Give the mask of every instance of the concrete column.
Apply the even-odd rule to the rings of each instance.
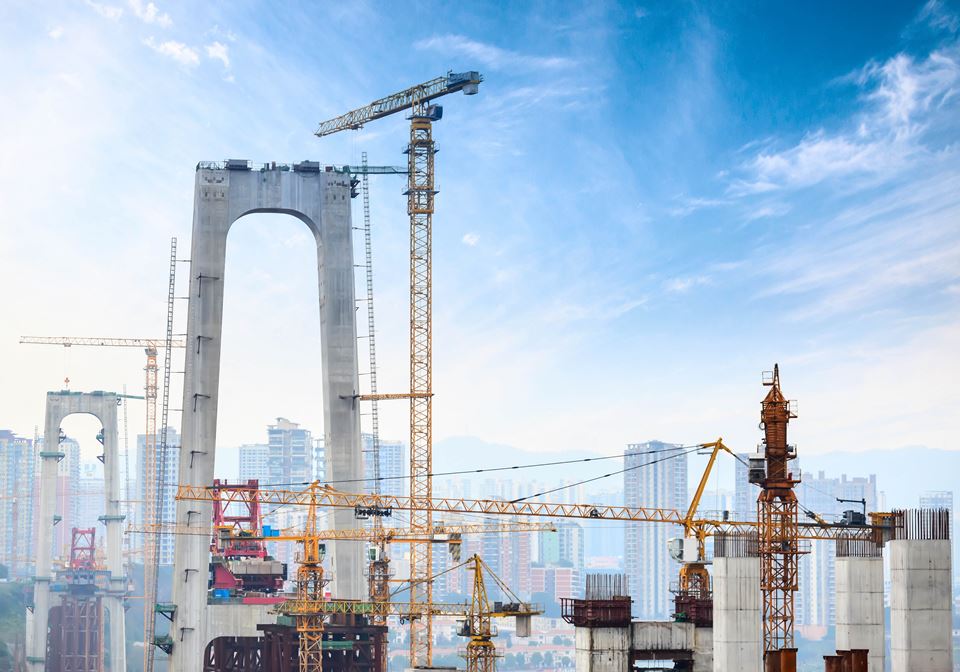
[[[946,511],[917,510],[902,512],[901,525],[895,529],[895,539],[888,544],[891,578],[891,646],[892,672],[952,672],[953,666],[951,632],[952,619],[951,548],[949,536],[949,517]]]
[[[40,469],[37,526],[37,537],[35,547],[33,612],[28,614],[29,627],[26,634],[26,652],[30,672],[43,672],[45,668],[46,638],[48,619],[52,562],[52,552],[58,464],[63,455],[59,450],[59,417],[51,412],[51,407],[48,402],[46,413],[44,448],[40,453]]]
[[[42,672],[45,666],[46,636],[50,604],[49,587],[51,578],[53,533],[58,463],[65,456],[59,449],[60,426],[65,417],[79,413],[93,415],[100,420],[103,430],[104,466],[104,515],[99,518],[106,528],[106,568],[110,573],[108,593],[103,599],[104,607],[110,611],[111,657],[113,672],[126,670],[125,651],[125,623],[123,605],[127,582],[123,572],[121,528],[124,518],[120,511],[119,446],[117,428],[117,397],[115,393],[103,392],[82,393],[65,391],[48,393],[45,417],[44,450],[40,452],[41,465],[38,534],[35,559],[34,612],[28,620],[27,647],[28,662],[31,672]]]
[[[713,628],[705,627],[696,627],[694,631],[694,639],[693,662],[692,672],[713,672],[715,668],[713,663],[714,647]]]
[[[185,485],[208,486],[212,483],[215,454],[227,231],[234,222],[246,214],[257,212],[291,214],[305,223],[315,235],[318,257],[322,401],[328,473],[331,480],[362,479],[359,404],[354,397],[359,393],[352,233],[350,211],[350,175],[285,166],[250,170],[227,170],[217,165],[200,165],[196,173],[189,298],[179,482]],[[174,602],[177,606],[171,631],[174,642],[171,671],[193,672],[201,670],[203,650],[214,634],[223,634],[210,621],[207,604],[208,543],[202,536],[180,535],[175,539]],[[333,594],[339,598],[360,599],[366,596],[363,547],[358,541],[329,544]],[[177,525],[209,527],[213,508],[205,502],[183,501],[177,502]],[[258,610],[231,605],[238,613],[216,618],[223,623],[245,622],[244,627],[266,622]],[[346,529],[358,527],[352,511],[337,510],[332,517],[335,528]]]
[[[884,672],[885,649],[884,588],[883,560],[880,547],[872,542],[856,542],[840,540],[837,544],[835,572],[836,600],[835,606],[836,622],[836,650],[865,649],[869,650],[869,672]]]
[[[762,671],[762,634],[760,578],[760,559],[755,535],[719,535],[715,538],[713,570],[713,594],[714,598],[713,615],[713,659],[714,669],[719,671],[758,672]]]
[[[631,635],[631,626],[622,627],[576,627],[575,632],[575,644],[576,672],[628,672],[630,665]]]

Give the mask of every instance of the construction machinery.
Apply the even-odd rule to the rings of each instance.
[[[677,510],[649,507],[632,507],[597,504],[465,499],[461,498],[434,498],[426,503],[433,513],[497,515],[635,522],[667,523],[683,526],[685,513]],[[275,489],[260,489],[261,502],[267,504],[309,506],[315,501],[316,506],[357,509],[355,507],[410,511],[422,503],[407,496],[347,493],[316,483],[314,487],[302,491]],[[872,524],[852,525],[798,523],[799,538],[812,540],[871,539],[881,526]],[[710,536],[720,533],[735,534],[754,533],[759,529],[760,522],[715,518],[699,518],[690,522],[697,532]],[[212,487],[181,485],[178,489],[177,498],[183,500],[212,502],[215,498]]]
[[[753,473],[751,480],[762,487],[758,500],[758,532],[761,578],[764,666],[768,669],[789,671],[796,668],[796,650],[794,646],[794,595],[798,588],[798,576],[801,532],[798,517],[799,504],[794,489],[801,480],[788,470],[788,462],[796,458],[796,448],[787,443],[787,427],[790,420],[797,417],[795,405],[786,399],[781,391],[778,364],[772,372],[764,377],[764,385],[771,387],[761,405],[761,427],[764,432],[763,451],[763,473]]]
[[[367,123],[400,112],[410,110],[410,135],[407,150],[408,165],[407,208],[410,222],[410,389],[407,393],[358,396],[369,400],[392,399],[408,399],[410,404],[410,496],[423,504],[411,510],[411,529],[427,532],[432,528],[432,512],[426,504],[432,497],[432,226],[435,193],[435,145],[432,134],[432,124],[442,118],[442,107],[432,101],[457,91],[474,96],[483,78],[476,70],[460,73],[451,72],[396,93],[321,123],[315,134],[322,137],[346,130],[360,129]],[[428,579],[432,568],[432,545],[426,542],[415,542],[410,545],[411,602],[415,605],[428,605],[432,600],[432,586]],[[410,647],[410,665],[414,667],[432,665],[432,620],[426,612],[411,628]]]
[[[721,451],[737,457],[723,442],[722,437],[713,442],[701,444],[700,449],[710,449],[710,456],[687,511],[682,520],[684,534],[682,538],[669,540],[671,556],[681,564],[679,576],[679,592],[700,599],[710,598],[710,577],[706,565],[706,539],[709,535],[707,528],[695,518],[717,457]]]
[[[539,606],[521,601],[476,553],[470,559],[429,578],[434,580],[445,573],[466,567],[473,571],[473,584],[470,602],[466,604],[448,603],[431,603],[427,608],[429,616],[464,616],[457,633],[470,639],[464,653],[467,672],[494,672],[497,653],[493,639],[497,633],[491,619],[511,617],[516,619],[517,637],[526,637],[530,635],[532,617],[543,612]],[[278,612],[296,618],[298,623],[304,618],[313,619],[322,623],[322,616],[351,615],[362,615],[369,618],[378,617],[382,619],[392,615],[411,620],[411,624],[417,620],[425,618],[423,606],[410,602],[362,602],[347,600],[327,600],[306,598],[299,589],[296,598],[284,602],[278,606]],[[490,603],[484,574],[488,575],[510,600]],[[300,670],[315,672],[321,668],[305,668],[301,657]],[[300,651],[302,656],[304,649],[302,641]]]

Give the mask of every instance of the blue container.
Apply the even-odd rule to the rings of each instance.
[[[227,599],[230,597],[230,593],[229,589],[214,589],[213,594],[214,592],[214,598],[221,599]]]
[[[273,536],[273,533],[272,526],[266,525],[265,524],[262,528],[262,536],[266,537]]]

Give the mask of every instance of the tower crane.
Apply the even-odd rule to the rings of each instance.
[[[681,565],[679,576],[679,588],[681,593],[691,595],[702,600],[710,597],[710,577],[706,567],[706,546],[707,528],[697,522],[696,516],[700,503],[717,457],[721,451],[737,457],[723,442],[722,437],[713,442],[701,444],[701,448],[711,450],[709,459],[687,511],[683,518],[684,536],[678,549],[671,548],[671,553]],[[689,558],[691,547],[694,543],[696,544],[694,559]]]
[[[403,496],[346,493],[315,482],[307,491],[275,490],[260,490],[258,496],[262,503],[278,505],[306,505],[314,510],[318,506],[376,510],[385,514],[397,510],[411,511],[425,505],[435,512],[553,518],[570,518],[675,524],[684,528],[685,540],[696,540],[697,548],[696,560],[682,564],[680,585],[702,596],[709,592],[709,576],[705,569],[705,538],[717,534],[763,534],[762,522],[704,518],[696,518],[696,512],[712,467],[719,452],[731,452],[720,439],[700,446],[711,449],[711,457],[694,499],[686,513],[673,509],[600,505],[594,504],[440,498],[425,501]],[[871,514],[873,524],[856,524],[832,525],[821,519],[813,523],[796,523],[796,539],[829,540],[846,539],[880,541],[888,521],[884,514]],[[431,604],[426,610],[416,603],[412,603],[407,612],[396,611],[402,608],[390,602],[350,603],[335,601],[314,608],[316,617],[323,613],[411,614],[411,625],[421,618],[446,613],[442,605]],[[218,495],[214,488],[181,485],[176,498],[188,500],[214,501]],[[307,605],[294,603],[289,606],[291,613],[305,613]],[[366,611],[342,611],[361,608]]]
[[[435,193],[435,145],[432,135],[432,124],[442,118],[442,107],[432,102],[442,96],[461,91],[467,95],[475,95],[483,79],[478,71],[451,72],[385,97],[320,124],[314,135],[322,137],[345,130],[362,128],[366,123],[403,111],[410,111],[410,133],[407,154],[408,164],[407,209],[410,221],[410,386],[409,393],[387,395],[366,395],[367,400],[407,398],[410,404],[410,496],[422,504],[410,510],[411,528],[427,532],[432,526],[432,512],[427,504],[432,497],[432,276],[432,222]],[[432,600],[432,585],[429,580],[432,564],[432,546],[425,542],[410,543],[411,602],[415,605],[428,605]],[[425,618],[416,620],[411,629],[410,644],[410,667],[432,666],[432,620],[427,612]]]
[[[298,592],[297,596],[278,605],[277,612],[297,618],[298,625],[302,618],[315,619],[322,623],[323,615],[354,614],[383,618],[393,615],[409,619],[411,623],[425,618],[425,611],[431,616],[464,616],[458,634],[469,638],[464,656],[467,662],[466,672],[494,672],[497,655],[493,637],[497,634],[491,619],[512,617],[517,619],[519,637],[529,635],[529,619],[543,612],[538,606],[524,602],[475,554],[470,559],[429,578],[431,582],[443,574],[465,567],[473,571],[473,584],[470,603],[466,604],[446,603],[432,603],[426,606],[408,602],[364,602],[349,600],[320,600],[305,598]],[[490,603],[484,577],[486,572],[511,601]],[[304,668],[301,658],[300,672],[318,672],[320,668]],[[303,654],[303,643],[299,651]]]
[[[785,398],[780,388],[779,369],[776,364],[772,373],[766,376],[763,383],[771,388],[761,404],[761,427],[764,432],[763,472],[755,474],[754,480],[762,487],[758,497],[759,551],[761,562],[761,580],[763,628],[763,646],[765,666],[775,665],[774,669],[781,669],[781,661],[788,658],[786,669],[795,667],[794,632],[794,594],[798,588],[798,581],[800,525],[798,521],[798,502],[794,488],[801,481],[788,470],[788,462],[796,458],[796,448],[787,443],[787,427],[790,420],[796,417],[795,405]]]

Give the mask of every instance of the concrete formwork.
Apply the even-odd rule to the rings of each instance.
[[[125,634],[123,601],[126,594],[127,578],[123,575],[121,527],[124,517],[120,511],[119,445],[117,431],[117,397],[115,393],[101,392],[84,393],[65,391],[48,393],[45,414],[44,449],[40,454],[40,481],[34,587],[34,606],[32,615],[28,613],[27,652],[29,669],[33,672],[42,672],[45,667],[48,621],[52,564],[52,552],[58,465],[64,456],[59,447],[60,426],[65,417],[75,414],[90,414],[99,419],[103,427],[104,513],[100,518],[105,527],[106,569],[109,573],[109,584],[101,602],[109,615],[111,669],[115,671],[126,670],[125,655]]]
[[[715,555],[713,563],[713,668],[719,672],[760,672],[762,668],[762,635],[760,577],[760,559],[758,553],[756,537],[726,536],[719,534],[715,541]]]
[[[630,667],[630,654],[632,634],[630,625],[620,627],[611,627],[575,628],[575,660],[577,672],[626,672]]]
[[[232,170],[223,165],[199,164],[196,174],[182,430],[179,483],[206,487],[213,481],[215,454],[227,234],[233,222],[249,213],[287,213],[301,220],[312,230],[317,244],[322,375],[321,385],[328,475],[332,481],[362,478],[359,407],[355,397],[359,390],[352,234],[350,210],[351,190],[349,175],[319,171],[313,166],[268,166],[252,171],[228,161]],[[255,631],[256,625],[277,620],[241,604],[222,607],[227,613],[214,615],[207,604],[208,541],[202,536],[178,535],[175,544],[174,601],[177,605],[171,630],[174,646],[170,667],[177,672],[199,671],[204,649],[215,636]],[[338,598],[361,599],[365,593],[362,545],[356,542],[335,542],[328,555],[333,576],[332,591]],[[177,505],[177,525],[208,528],[213,517],[210,503],[180,500]],[[332,517],[336,529],[357,527],[352,511],[337,510]]]
[[[951,631],[951,548],[949,539],[923,540],[904,539],[888,542],[891,580],[890,606],[891,610],[891,652],[892,672],[949,672],[953,671]]]
[[[865,649],[869,651],[869,672],[884,672],[885,654],[884,573],[880,547],[872,542],[851,543],[841,540],[837,545],[835,577],[836,650]]]
[[[628,625],[596,627],[575,627],[576,672],[628,672],[633,661],[672,661],[696,672],[711,672],[713,668],[713,641],[711,628],[696,627],[693,623],[666,621],[634,621]]]

